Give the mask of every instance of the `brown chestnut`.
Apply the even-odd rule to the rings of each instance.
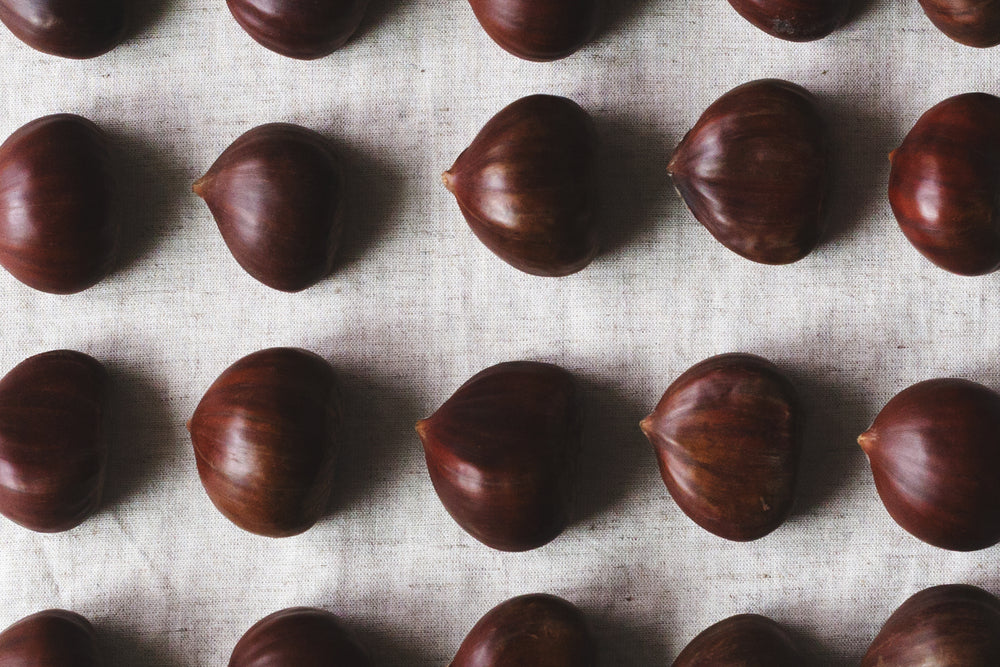
[[[788,516],[793,501],[801,443],[801,422],[798,398],[790,381],[771,362],[751,354],[724,354],[704,360],[687,370],[669,386],[653,412],[641,422],[641,427],[655,449],[662,478],[675,501],[688,517],[713,534],[735,541],[750,541],[764,536],[776,529]]]
[[[1000,436],[1000,395],[981,385],[964,379],[934,379],[918,383],[900,392],[887,403],[868,430],[857,439],[869,460],[877,491],[890,515],[903,528],[918,538],[937,547],[958,551],[978,550],[1000,543]]]
[[[597,648],[583,615],[573,604],[556,596],[545,594],[529,594],[510,599],[493,608],[479,620],[466,637],[449,667],[594,667],[597,663]]]
[[[318,355],[297,348],[270,348],[245,356],[225,370],[205,393],[188,424],[201,481],[213,504],[231,521],[247,531],[270,537],[290,536],[306,531],[322,516],[329,504],[333,488],[334,466],[339,443],[342,409],[333,368]]]
[[[16,37],[29,46],[43,53],[74,59],[84,59],[99,56],[111,50],[123,39],[126,27],[126,0],[92,0],[85,2],[78,0],[0,0],[0,20]]]
[[[250,37],[263,46],[279,54],[292,58],[310,60],[327,56],[343,46],[355,32],[360,25],[369,0],[322,0],[307,2],[300,0],[227,0],[228,6],[234,18]]]
[[[233,650],[228,667],[373,667],[366,651],[335,615],[323,610],[313,608],[297,607],[276,612],[259,621],[244,634]]]
[[[432,416],[416,423],[432,483],[446,510],[464,530],[488,546],[502,551],[526,551],[550,542],[568,525],[575,463],[581,445],[582,417],[579,393],[572,375],[556,365],[536,362],[522,361],[502,363],[485,369],[464,383]]]
[[[932,587],[917,593],[904,602],[888,619],[864,656],[860,667],[982,667],[1000,665],[1000,599],[975,586],[951,584]]]
[[[17,621],[0,634],[0,664],[4,667],[99,667],[102,663],[93,626],[82,616],[70,611],[53,609],[36,613]]]
[[[729,0],[730,5],[742,16],[759,29],[775,37],[795,42],[813,41],[827,36],[846,22],[851,8],[851,0]]]
[[[205,200],[229,249],[241,267],[260,282],[277,290],[296,292],[313,285],[331,272],[341,236],[344,192],[344,177],[340,161],[326,140],[316,132],[294,124],[274,123],[256,127],[243,134],[221,154],[205,175],[194,183],[193,191]]]
[[[15,522],[34,531],[50,533],[68,530],[80,524],[99,507],[104,483],[108,450],[107,435],[109,376],[102,364],[86,354],[67,350],[59,350],[32,356],[11,369],[0,381],[0,513]]]
[[[119,222],[113,212],[114,180],[109,144],[103,132],[88,120],[72,114],[58,114],[37,119],[16,130],[0,147],[0,264],[17,279],[34,289],[59,294],[79,292],[97,283],[111,271],[119,245]]]
[[[813,96],[807,90],[786,81],[770,79],[750,82],[734,88],[710,105],[677,147],[668,165],[669,176],[692,213],[720,243],[743,257],[764,264],[788,264],[803,258],[817,245],[825,222],[830,166],[828,133]]]
[[[727,618],[709,627],[694,638],[674,661],[672,667],[804,667],[808,662],[788,633],[781,625],[766,617],[754,614],[744,614]]]
[[[474,13],[485,31],[498,45],[511,54],[530,61],[552,61],[571,55],[589,41],[598,29],[603,8],[603,0],[469,0]]]
[[[946,99],[924,113],[907,135],[899,148],[890,154],[891,165],[888,194],[892,209],[902,231],[915,248],[937,266],[959,275],[981,275],[1000,269],[1000,227],[996,224],[1000,211],[998,204],[1000,165],[1000,98],[982,93],[968,93]]]
[[[984,48],[1000,44],[1000,6],[992,0],[919,0],[925,13],[934,25],[946,35],[955,41],[968,46]]]
[[[490,120],[442,177],[445,185],[453,194],[472,231],[496,255],[519,270],[538,276],[563,276],[577,272],[591,262],[598,250],[596,208],[596,134],[590,116],[574,102],[560,96],[533,95],[518,100],[503,109]]]

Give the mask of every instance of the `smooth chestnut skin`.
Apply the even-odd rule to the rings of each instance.
[[[729,0],[730,5],[742,16],[758,28],[775,37],[794,42],[803,42],[816,40],[827,36],[846,22],[851,8],[851,0]]]
[[[49,293],[64,294],[79,292],[97,283],[112,270],[119,247],[120,224],[114,212],[115,181],[109,144],[103,132],[87,119],[71,114],[58,114],[37,119],[16,130],[0,147],[0,264],[17,279],[32,288]]]
[[[750,82],[733,89],[710,105],[677,147],[667,167],[672,181],[692,213],[720,243],[743,257],[763,264],[788,264],[803,258],[817,245],[825,222],[830,166],[828,131],[811,93],[787,81],[770,79]]]
[[[926,665],[936,667],[963,667],[1000,665],[1000,600],[976,586],[951,584],[928,588],[910,597],[890,616],[864,656],[861,667],[913,667]]]
[[[32,356],[11,369],[0,381],[0,514],[33,531],[49,533],[68,530],[80,524],[99,507],[104,484],[108,451],[109,375],[101,363],[84,353],[66,350],[59,350]]]
[[[924,113],[907,135],[899,148],[890,154],[891,165],[888,194],[892,209],[902,231],[915,248],[937,266],[953,273],[970,276],[990,273],[1000,268],[1000,151],[1000,98],[981,93],[969,93],[948,98]]]
[[[669,386],[653,412],[639,424],[655,450],[661,475],[672,497],[688,517],[715,535],[734,541],[750,541],[764,536],[776,529],[788,516],[793,502],[801,444],[801,421],[798,397],[790,381],[770,362],[754,355],[733,353],[711,357],[691,367]]]
[[[510,599],[496,606],[480,619],[468,634],[449,667],[592,667],[596,665],[597,647],[581,611],[564,599],[549,594],[529,594]]]
[[[263,46],[279,54],[295,59],[310,60],[327,56],[343,46],[355,32],[361,23],[369,0],[227,0],[228,6],[234,18],[250,37]]]
[[[335,615],[320,609],[299,607],[286,609],[272,614],[259,621],[244,634],[233,650],[228,667],[373,667],[366,651]]]
[[[769,618],[754,614],[744,614],[727,618],[709,627],[694,638],[685,648],[673,663],[673,667],[803,667],[809,663],[784,628]]]
[[[572,375],[556,365],[536,362],[522,361],[502,363],[485,369],[464,383],[432,416],[417,423],[416,428],[421,439],[432,484],[447,511],[465,531],[488,546],[503,551],[526,551],[548,543],[568,526],[575,464],[581,446],[582,416],[580,396]]]
[[[339,445],[342,408],[333,368],[320,356],[297,348],[270,348],[245,356],[225,370],[205,393],[188,425],[202,483],[213,504],[236,525],[253,533],[270,537],[283,537],[302,533],[315,524],[328,507],[333,489],[334,466]]]
[[[503,109],[488,122],[442,178],[445,185],[454,195],[465,219],[476,236],[496,255],[519,270],[538,276],[564,276],[577,272],[589,264],[598,252],[599,243],[596,214],[596,133],[590,116],[574,102],[566,98],[547,95],[532,95],[518,100]]]
[[[289,292],[302,291],[331,273],[342,230],[344,177],[340,161],[327,141],[316,132],[293,124],[275,123],[259,126],[243,134],[222,153],[205,175],[194,183],[192,190],[206,202],[231,253],[243,269],[260,282],[274,289]]]
[[[83,616],[69,611],[54,609],[36,613],[20,620],[10,626],[0,634],[0,664],[4,667],[99,667],[103,664],[99,654],[97,639],[93,627]]]
[[[919,0],[924,12],[936,27],[953,40],[967,46],[986,48],[1000,44],[1000,5],[994,0]]]
[[[603,0],[469,0],[474,13],[484,30],[501,48],[522,59],[533,61],[551,61],[569,56],[589,41],[598,30],[603,10]]]
[[[126,29],[126,1],[120,0],[0,0],[0,21],[21,41],[40,52],[72,59],[84,59],[96,57],[113,49],[124,37]]]
[[[886,404],[869,429],[857,439],[869,460],[877,490],[890,515],[902,527],[916,537],[934,546],[955,551],[973,551],[1000,543],[1000,428],[1000,395],[981,385],[964,379],[934,379],[918,383],[900,392]]]

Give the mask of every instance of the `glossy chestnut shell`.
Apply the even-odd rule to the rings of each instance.
[[[764,264],[788,264],[803,258],[817,245],[825,222],[830,166],[828,131],[812,94],[799,86],[785,81],[769,79],[750,82],[732,89],[709,106],[675,150],[667,168],[674,184],[692,213],[720,243],[745,258]]]
[[[864,656],[861,667],[913,667],[926,665],[936,667],[964,667],[1000,665],[1000,599],[975,586],[951,584],[928,588],[910,597],[890,616]]]
[[[598,30],[603,8],[603,0],[468,0],[476,17],[487,34],[503,49],[520,58],[533,61],[550,61],[563,58],[575,52],[590,40]]]
[[[674,661],[672,667],[802,667],[809,663],[785,629],[769,618],[754,614],[744,614],[727,618],[709,627],[694,638]]]
[[[227,4],[234,18],[250,37],[263,46],[279,54],[295,59],[310,60],[327,56],[343,46],[357,30],[363,18],[369,0],[315,0],[308,2],[301,0],[227,0]]]
[[[85,59],[99,56],[113,49],[124,38],[126,27],[126,0],[0,0],[0,21],[21,41],[40,52],[72,59]]]
[[[546,594],[529,594],[510,599],[496,606],[480,619],[466,637],[449,667],[594,667],[597,663],[597,647],[581,611],[565,599]]]
[[[214,505],[235,524],[248,531],[273,538],[300,534],[312,526],[327,510],[333,488],[334,467],[339,444],[342,408],[333,369],[324,359],[308,351],[294,348],[270,348],[245,356],[225,370],[208,389],[188,424],[202,484]]]
[[[446,186],[453,194],[472,231],[496,255],[519,270],[538,276],[564,276],[576,272],[588,265],[597,253],[599,244],[596,214],[596,135],[590,115],[574,102],[566,98],[547,95],[533,95],[520,99],[501,110],[488,122],[442,178]]]
[[[96,636],[92,626],[85,618],[73,612],[54,609],[36,613],[20,620],[10,626],[0,634],[0,664],[4,667],[100,667],[101,663]]]
[[[953,40],[967,46],[985,48],[1000,44],[1000,6],[992,0],[920,0],[920,4],[928,17],[936,27]]]
[[[799,403],[794,387],[781,371],[767,360],[748,354],[726,354],[708,358],[687,370],[669,386],[653,412],[641,422],[641,428],[654,447],[663,481],[682,511],[700,526],[723,538],[739,541],[755,540],[775,530],[788,516],[793,502],[801,442],[801,421]]]
[[[575,464],[581,445],[582,421],[580,398],[573,376],[558,366],[539,362],[519,361],[499,364],[481,371],[461,386],[432,416],[417,423],[432,484],[447,511],[465,531],[488,546],[502,551],[527,551],[553,540],[569,523]]]
[[[373,667],[366,651],[335,615],[320,609],[299,607],[286,609],[272,614],[259,621],[246,632],[234,648],[227,667]]]
[[[241,267],[261,283],[278,290],[296,292],[313,285],[331,272],[342,231],[344,176],[340,162],[327,141],[316,132],[294,124],[274,123],[256,127],[242,135],[222,153],[204,176],[194,183],[193,191],[205,200],[229,249]]]
[[[827,36],[846,22],[850,12],[851,0],[729,0],[730,5],[742,16],[758,28],[775,37],[795,42],[813,41]]]
[[[888,193],[890,204],[901,229],[913,246],[937,266],[960,275],[981,275],[1000,269],[1000,128],[1000,98],[981,93],[969,93],[948,98],[924,113],[907,135],[901,146],[890,155],[891,166]]]
[[[108,451],[109,375],[101,363],[86,354],[67,350],[59,350],[32,356],[11,369],[0,381],[0,513],[15,522],[34,531],[50,533],[68,530],[80,524],[99,507],[104,484]]]
[[[979,550],[1000,542],[1000,427],[1000,395],[981,385],[964,379],[934,379],[918,383],[900,392],[886,404],[869,429],[857,439],[869,459],[877,491],[890,515],[899,525],[918,538],[937,547],[959,551]]]

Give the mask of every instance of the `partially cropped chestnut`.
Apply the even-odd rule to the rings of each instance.
[[[754,614],[744,614],[727,618],[709,627],[694,638],[674,661],[672,667],[804,667],[808,662],[789,634],[781,625],[766,617]]]
[[[361,23],[369,0],[315,0],[307,2],[300,0],[227,0],[228,6],[234,18],[250,37],[263,46],[281,55],[302,60],[310,60],[327,56],[343,46],[355,32]]]
[[[104,484],[108,451],[107,422],[109,411],[109,376],[102,364],[86,354],[67,350],[59,350],[32,356],[11,369],[0,382],[0,513],[15,522],[34,531],[50,533],[68,530],[80,524],[99,507]]]
[[[975,586],[951,584],[928,588],[910,597],[892,614],[870,646],[861,663],[861,667],[985,667],[1000,664],[1000,599]]]
[[[0,665],[7,667],[99,667],[103,664],[99,652],[96,635],[92,626],[83,616],[69,611],[53,609],[28,616],[13,624],[0,634]]]
[[[710,105],[675,150],[667,168],[674,184],[692,213],[720,243],[743,257],[764,264],[788,264],[803,258],[818,244],[825,222],[831,168],[828,133],[814,96],[801,87],[786,81],[770,79],[750,82],[734,88]]]
[[[1000,98],[982,93],[968,93],[946,99],[924,113],[890,157],[891,165],[888,193],[890,204],[902,231],[917,250],[939,267],[960,275],[981,275],[1000,269],[1000,203]]]
[[[444,184],[454,194],[461,211],[473,232],[496,255],[519,270],[538,276],[564,276],[581,270],[595,257],[599,246],[596,206],[596,135],[591,118],[580,106],[566,98],[547,95],[533,95],[516,101],[503,109],[488,122],[443,177]]]
[[[221,154],[205,175],[193,184],[193,191],[205,200],[229,249],[241,267],[261,283],[278,290],[296,292],[313,285],[331,272],[341,236],[344,198],[344,175],[339,159],[327,141],[316,132],[294,124],[274,123],[256,127],[243,134]]]
[[[575,52],[590,40],[598,29],[603,9],[603,0],[468,0],[478,20],[488,35],[503,49],[520,58],[533,61],[550,61],[563,58]]]
[[[339,445],[342,408],[333,368],[318,355],[296,348],[271,348],[245,356],[225,370],[205,393],[188,425],[202,483],[213,504],[234,523],[247,531],[270,537],[283,537],[302,533],[312,526],[328,508],[333,488],[334,467]]]
[[[795,42],[803,42],[816,40],[828,35],[845,23],[849,15],[851,7],[851,0],[728,0],[732,7],[741,15],[758,28],[775,37]]]
[[[525,551],[547,544],[568,526],[575,464],[581,445],[582,419],[580,395],[573,377],[561,367],[545,363],[521,361],[498,364],[479,372],[460,387],[432,416],[417,423],[416,427],[423,444],[427,466],[434,487],[446,510],[466,532],[490,547],[506,551]]]
[[[964,379],[934,379],[915,384],[893,397],[880,412],[869,429],[857,439],[869,460],[877,491],[890,515],[899,525],[918,538],[937,547],[958,551],[978,550],[1000,543],[1000,422],[1000,395],[986,387]]]
[[[465,638],[449,667],[594,667],[597,663],[597,648],[584,616],[573,604],[556,596],[544,594],[529,594],[510,599],[496,606],[480,619]]]
[[[114,209],[114,178],[109,143],[103,132],[87,119],[71,114],[57,114],[37,119],[16,130],[0,147],[0,264],[17,279],[34,289],[59,294],[79,292],[97,283],[111,271],[119,248],[119,222]]]
[[[702,527],[720,537],[741,542],[757,539],[775,530],[787,518],[793,502],[801,444],[801,420],[799,402],[793,385],[774,364],[751,354],[726,354],[708,358],[687,370],[669,386],[653,412],[641,422],[641,428],[654,447],[663,480],[675,501],[685,514]]]
[[[367,652],[344,625],[337,616],[329,612],[313,608],[298,607],[286,609],[272,614],[259,621],[244,634],[233,650],[228,667],[373,667]]]
[[[126,0],[0,0],[0,21],[20,40],[40,52],[72,59],[84,59],[99,56],[111,50],[123,39],[126,28]]]
[[[1000,6],[991,0],[919,0],[923,10],[935,26],[951,39],[964,45],[982,48],[990,47],[1000,44]]]

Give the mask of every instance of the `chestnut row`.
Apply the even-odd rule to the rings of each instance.
[[[910,597],[890,616],[865,654],[860,667],[913,667],[917,665],[980,667],[1000,664],[1000,599],[975,586],[951,584],[926,589]],[[597,645],[583,613],[572,603],[551,594],[528,594],[509,599],[490,610],[474,625],[459,648],[449,667],[523,667],[542,664],[551,667],[597,667]],[[328,611],[297,606],[271,614],[253,625],[236,644],[227,666],[231,667],[374,667],[367,651],[338,617]],[[782,626],[765,616],[744,614],[723,619],[696,636],[675,659],[672,667],[802,667],[809,664],[806,654]],[[57,667],[99,667],[102,663],[93,626],[81,615],[62,610],[48,610],[26,617],[0,633],[0,664]]]

